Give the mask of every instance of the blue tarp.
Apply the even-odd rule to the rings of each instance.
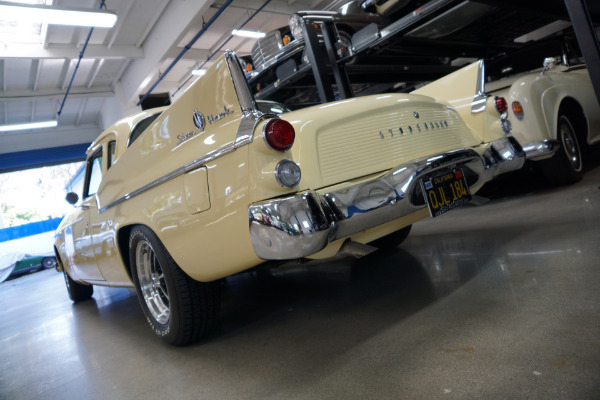
[[[20,238],[35,235],[37,234],[55,230],[63,218],[59,218],[49,219],[48,220],[25,224],[18,226],[0,229],[0,242],[3,242]]]

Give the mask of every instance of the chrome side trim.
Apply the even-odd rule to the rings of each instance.
[[[541,140],[543,141],[533,142],[523,146],[523,148],[526,154],[526,159],[531,159],[541,157],[549,156],[553,156],[558,150],[560,146],[559,142],[556,140]]]
[[[106,206],[99,208],[98,212],[102,213],[113,207],[114,207],[159,185],[186,173],[199,167],[206,163],[214,160],[232,152],[237,148],[235,143],[229,143],[201,157],[196,159],[181,167],[149,183],[138,189],[126,194],[120,198],[111,203]]]
[[[480,59],[478,62],[478,70],[476,86],[476,91],[472,102],[471,109],[471,113],[478,113],[484,111],[486,108],[487,97],[485,93],[485,69],[484,60]]]

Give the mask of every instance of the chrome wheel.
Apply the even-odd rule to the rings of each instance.
[[[158,259],[152,247],[148,241],[144,240],[140,240],[137,244],[135,252],[135,256],[136,266],[140,289],[145,303],[149,311],[155,320],[161,324],[166,324],[169,320],[170,314],[169,301],[169,297],[164,274]]]
[[[562,143],[566,156],[574,171],[578,172],[582,170],[582,160],[577,138],[575,135],[574,130],[570,122],[566,117],[561,117],[559,128],[560,130],[559,134],[562,139]]]
[[[49,269],[54,267],[55,265],[55,261],[54,259],[50,257],[45,257],[47,258],[43,258],[41,263],[43,267],[44,268]]]

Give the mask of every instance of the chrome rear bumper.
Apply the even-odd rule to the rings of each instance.
[[[302,258],[322,250],[328,243],[374,227],[410,214],[425,207],[419,182],[421,178],[439,170],[462,167],[470,186],[480,185],[500,174],[521,168],[525,160],[525,152],[513,137],[505,137],[486,146],[481,154],[473,149],[465,149],[447,152],[400,165],[375,179],[340,190],[309,191],[253,204],[249,207],[250,237],[255,252],[261,259],[276,260]]]
[[[525,151],[527,160],[540,157],[545,157],[554,155],[559,148],[559,142],[556,140],[541,140],[543,141],[533,142],[523,146],[523,150]]]

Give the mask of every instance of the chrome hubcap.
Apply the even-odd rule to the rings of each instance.
[[[169,298],[165,278],[162,269],[154,251],[149,243],[146,240],[142,240],[137,244],[135,253],[136,265],[140,288],[145,302],[149,311],[156,321],[161,324],[167,324],[170,315],[169,304]]]
[[[581,158],[577,141],[572,128],[568,120],[563,120],[560,126],[560,131],[565,152],[570,163],[575,171],[580,171],[582,167],[581,162]]]

